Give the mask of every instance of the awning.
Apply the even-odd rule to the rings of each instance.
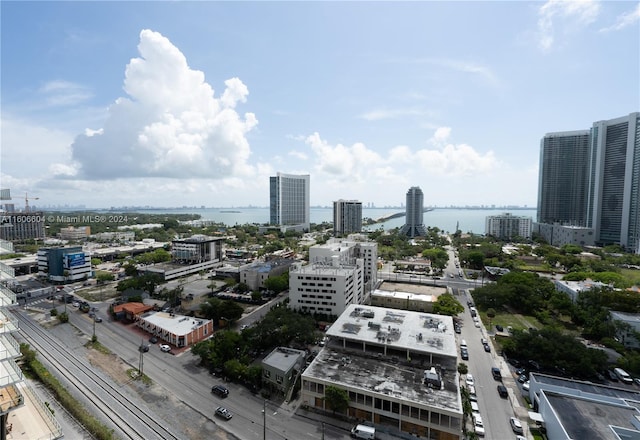
[[[530,419],[536,422],[540,422],[540,423],[544,422],[544,419],[542,417],[540,413],[529,411],[528,414]]]

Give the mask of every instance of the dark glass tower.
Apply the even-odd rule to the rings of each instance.
[[[422,190],[418,187],[411,187],[406,194],[406,222],[400,232],[402,234],[412,238],[419,236],[426,236],[426,229],[423,223],[424,203],[424,196]]]

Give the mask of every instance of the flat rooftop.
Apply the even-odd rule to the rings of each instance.
[[[603,396],[609,398],[613,398],[622,399],[626,401],[640,402],[640,392],[631,389],[627,389],[597,384],[585,381],[570,380],[539,373],[532,373],[536,382],[552,385],[559,387],[572,389],[579,392],[575,395],[588,397],[597,396]]]
[[[326,334],[332,339],[359,343],[382,348],[389,347],[398,352],[409,352],[413,354],[431,354],[437,357],[448,357],[457,360],[457,350],[452,317],[448,316],[378,307],[351,304],[330,327]]]
[[[288,371],[304,359],[305,353],[304,351],[285,347],[278,347],[263,359],[263,364],[267,365],[282,371]]]
[[[208,320],[172,314],[164,312],[147,312],[141,316],[141,319],[163,329],[164,329],[177,336],[189,334],[194,329],[205,324]]]
[[[397,292],[403,292],[420,295],[431,295],[436,298],[440,295],[447,292],[447,288],[445,287],[423,284],[411,283],[395,282],[386,280],[381,283],[376,291]],[[431,280],[423,277],[422,280],[428,283]]]
[[[462,407],[455,361],[448,365],[442,375],[442,386],[439,388],[426,386],[424,379],[425,370],[431,366],[421,360],[414,359],[410,362],[396,359],[390,356],[381,356],[375,353],[359,353],[330,344],[321,351],[303,373],[303,377],[311,380],[327,382],[350,389],[360,389],[370,394],[376,393],[394,398],[399,401],[405,401],[407,405],[421,404],[450,411],[462,415]]]
[[[557,394],[552,392],[545,392],[548,398],[569,437],[574,439],[605,440],[617,440],[621,438],[613,431],[622,429],[636,434],[630,438],[638,438],[638,431],[631,421],[640,416],[640,412],[634,406],[622,406]]]

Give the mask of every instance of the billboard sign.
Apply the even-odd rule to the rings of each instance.
[[[69,268],[83,266],[85,262],[85,253],[80,253],[69,254],[65,255],[66,263],[66,267]]]

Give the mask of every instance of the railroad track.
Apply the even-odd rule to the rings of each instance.
[[[118,437],[135,440],[181,440],[184,436],[178,435],[162,423],[161,419],[154,416],[144,403],[134,401],[132,396],[119,389],[110,378],[105,377],[101,372],[96,370],[85,358],[76,355],[66,346],[56,338],[49,335],[40,325],[36,323],[22,310],[15,307],[11,312],[19,319],[21,331],[19,335],[34,349],[38,352],[40,358],[45,360],[71,387],[76,389],[78,393],[86,397],[93,407],[93,412],[113,426]]]

